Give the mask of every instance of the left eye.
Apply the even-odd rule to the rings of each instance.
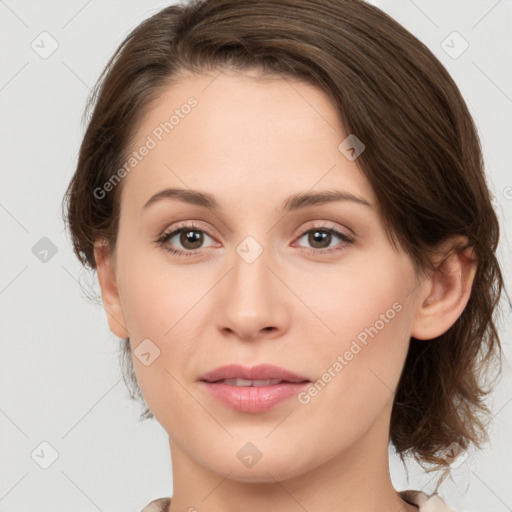
[[[323,228],[317,228],[309,229],[300,236],[299,240],[307,236],[307,240],[312,246],[312,248],[306,248],[314,250],[318,249],[322,252],[329,252],[321,249],[326,249],[334,247],[330,245],[333,235],[338,238],[343,242],[343,246],[353,241],[352,237],[333,228],[321,227]],[[323,245],[327,242],[327,246]],[[338,244],[334,244],[335,247]],[[344,247],[340,247],[341,250]]]

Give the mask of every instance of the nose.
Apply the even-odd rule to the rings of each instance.
[[[218,329],[226,336],[237,337],[244,340],[254,340],[262,338],[274,338],[280,336],[288,329],[290,316],[288,303],[291,293],[286,287],[278,276],[279,270],[275,266],[268,255],[268,251],[264,250],[254,259],[248,256],[240,246],[233,259],[232,267],[216,291],[214,313]],[[250,247],[249,252],[255,249]]]

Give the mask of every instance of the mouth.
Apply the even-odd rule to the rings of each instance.
[[[279,367],[271,365],[260,365],[250,368],[237,365],[228,365],[216,369],[201,376],[199,381],[202,388],[222,405],[240,412],[247,412],[254,413],[266,411],[275,407],[287,400],[295,396],[311,382],[309,379]]]
[[[203,380],[203,382],[207,382],[211,384],[220,383],[232,386],[243,387],[256,387],[271,386],[283,383],[288,383],[295,384],[305,382],[309,382],[308,380],[298,379],[291,380],[271,379],[254,380],[239,378],[232,378],[228,379],[224,379],[220,380],[212,381]]]
[[[281,367],[269,364],[260,364],[252,367],[248,367],[237,364],[231,364],[219,367],[200,376],[199,380],[209,382],[230,381],[230,385],[239,385],[235,382],[251,381],[256,386],[270,385],[267,381],[272,381],[272,384],[276,384],[280,381],[296,383],[309,380],[308,378]],[[250,385],[242,383],[241,385]]]

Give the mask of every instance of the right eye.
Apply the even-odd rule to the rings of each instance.
[[[179,256],[191,256],[194,252],[198,252],[204,242],[204,235],[211,238],[204,230],[192,224],[186,224],[172,230],[165,232],[157,241],[160,246],[170,252]],[[174,249],[170,243],[174,237],[178,237],[175,243],[180,243],[184,249]]]

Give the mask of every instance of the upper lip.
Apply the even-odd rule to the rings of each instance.
[[[210,382],[214,382],[223,380],[237,378],[249,380],[259,380],[278,379],[284,381],[296,382],[309,381],[306,377],[302,376],[280,367],[268,364],[261,364],[252,367],[248,367],[236,364],[232,364],[219,367],[200,376],[199,380]]]

